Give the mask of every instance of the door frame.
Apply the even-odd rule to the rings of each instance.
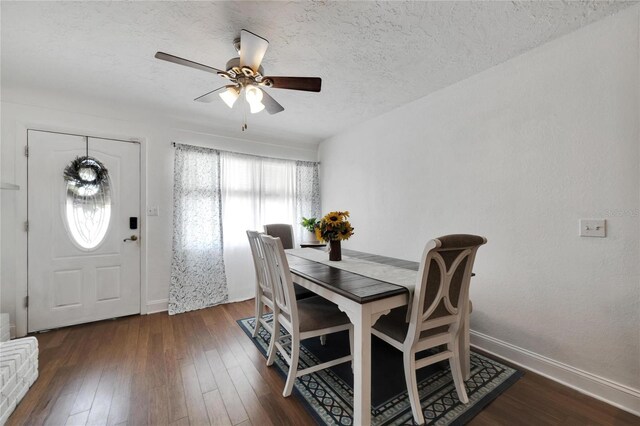
[[[18,191],[19,195],[16,199],[16,214],[17,224],[20,228],[16,230],[16,272],[15,295],[16,310],[15,321],[15,337],[21,337],[27,335],[28,325],[28,309],[26,305],[26,298],[28,294],[28,235],[23,226],[28,217],[28,159],[24,154],[24,150],[28,143],[28,131],[35,131],[83,136],[132,143],[138,143],[140,147],[140,277],[140,315],[148,314],[147,299],[148,290],[147,271],[147,219],[146,215],[147,193],[147,142],[145,138],[124,136],[120,134],[107,133],[78,128],[60,127],[53,125],[33,123],[18,123],[16,125],[15,133],[16,139],[15,146],[16,182],[26,191]]]

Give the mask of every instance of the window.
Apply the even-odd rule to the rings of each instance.
[[[221,157],[221,180],[225,249],[230,245],[240,244],[244,247],[247,243],[246,229],[261,230],[263,225],[269,223],[285,223],[296,224],[296,162],[258,157],[254,157],[222,152]]]
[[[110,194],[111,188],[110,180],[108,176],[104,181],[93,185],[78,186],[72,181],[67,181],[66,190],[66,220],[68,229],[73,241],[82,248],[88,250],[94,249],[102,242],[106,235],[109,227],[111,215],[111,198]]]
[[[318,163],[260,157],[177,144],[174,168],[174,221],[172,275],[170,294],[170,312],[182,312],[226,300],[241,300],[252,297],[255,287],[255,276],[246,230],[261,230],[265,223],[292,223],[299,240],[302,233],[299,224],[302,216],[319,216]]]
[[[255,289],[255,276],[246,231],[253,230],[262,231],[265,224],[274,223],[285,223],[293,225],[298,243],[305,235],[299,224],[302,216],[319,216],[319,192],[311,190],[318,187],[317,174],[318,163],[296,161],[221,152],[221,181],[224,252],[228,286],[231,300],[240,300],[252,296]],[[300,173],[303,168],[306,173]],[[312,173],[307,173],[308,168]]]

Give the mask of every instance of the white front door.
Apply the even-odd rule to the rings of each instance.
[[[85,155],[87,138],[81,136],[28,130],[28,328],[30,332],[140,313],[140,144],[131,142],[93,138],[88,138],[88,154],[104,165],[108,172],[107,186],[100,187],[99,196],[93,195],[95,187],[80,191],[70,187],[63,175],[64,170],[76,157]],[[130,218],[137,220],[137,229],[131,224]],[[138,239],[132,242],[131,235]]]

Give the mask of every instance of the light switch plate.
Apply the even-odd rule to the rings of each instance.
[[[159,216],[159,208],[156,206],[149,206],[151,207],[147,207],[147,216]]]
[[[580,219],[579,224],[579,235],[582,237],[598,237],[602,238],[606,237],[606,219]]]

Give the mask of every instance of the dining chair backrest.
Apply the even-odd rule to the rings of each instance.
[[[290,249],[294,248],[294,243],[295,239],[294,235],[293,226],[289,224],[268,224],[263,226],[266,234],[276,238],[280,238],[282,245],[284,249]]]
[[[262,241],[260,238],[261,233],[254,231],[246,230],[253,258],[257,284],[261,289],[263,293],[270,294],[273,292],[267,278],[267,268],[263,245]]]
[[[437,238],[428,242],[425,247],[422,257],[413,299],[408,330],[404,346],[413,346],[420,338],[424,331],[442,328],[445,331],[457,333],[461,326],[464,314],[468,308],[470,278],[477,250],[482,245],[486,243],[487,239],[481,236],[462,234],[455,234]]]
[[[298,328],[298,313],[294,288],[292,279],[288,263],[281,240],[264,234],[260,236],[263,243],[268,273],[267,278],[273,290],[274,305],[281,317],[281,322],[289,332],[293,332],[294,328]]]

